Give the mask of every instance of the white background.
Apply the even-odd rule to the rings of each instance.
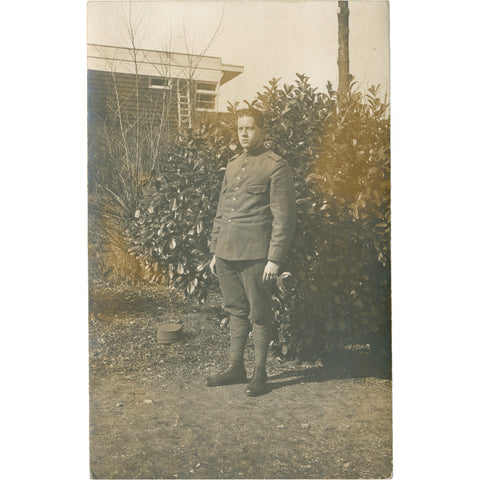
[[[478,136],[479,125],[478,50],[478,1],[393,1],[391,5],[393,227],[394,479],[441,478],[474,478],[478,473],[478,346],[479,340],[478,283]],[[24,1],[2,4],[2,110],[2,221],[1,226],[2,280],[2,459],[0,474],[5,479],[89,479],[88,458],[87,229],[86,162],[86,3],[82,1]]]

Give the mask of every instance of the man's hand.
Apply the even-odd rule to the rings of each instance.
[[[265,266],[262,279],[263,283],[272,284],[276,282],[280,269],[281,264],[279,262],[275,262],[270,260],[268,260]]]
[[[216,264],[216,257],[217,256],[213,255],[212,259],[209,265],[209,267],[212,273],[215,277],[217,277]]]

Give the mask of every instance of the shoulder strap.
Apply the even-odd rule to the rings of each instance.
[[[270,150],[266,152],[267,156],[268,156],[274,160],[278,162],[279,161],[283,158],[272,151]]]

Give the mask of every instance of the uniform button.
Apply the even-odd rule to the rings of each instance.
[[[238,190],[240,188],[237,186],[236,185],[235,190]]]
[[[242,178],[239,176],[236,178],[240,180]]]
[[[232,208],[231,211],[234,211],[236,209]]]
[[[245,171],[247,169],[244,167],[243,166],[242,171]]]
[[[233,200],[236,201],[236,197],[233,197]]]
[[[231,223],[232,221],[233,220],[229,219],[228,222]]]

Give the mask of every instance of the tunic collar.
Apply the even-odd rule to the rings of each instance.
[[[244,149],[243,153],[246,155],[254,156],[258,156],[268,150],[267,149],[262,142],[260,145],[251,150]]]

